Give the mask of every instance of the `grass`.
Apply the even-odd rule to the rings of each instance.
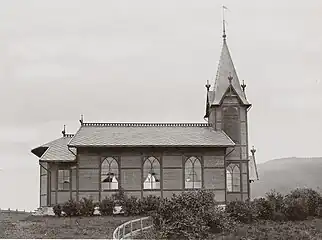
[[[111,216],[103,217],[98,216],[92,217],[84,217],[66,218],[50,217],[30,216],[26,215],[24,219],[17,219],[13,216],[5,219],[0,217],[0,238],[14,239],[18,238],[37,239],[43,238],[78,239],[82,238],[111,239],[114,229],[119,225],[131,219],[130,217],[116,216],[115,217]]]
[[[310,219],[310,220],[295,222],[286,222],[260,221],[256,222],[252,224],[238,224],[236,229],[233,233],[219,234],[215,234],[209,239],[228,240],[269,240],[297,240],[322,239],[322,219]],[[134,238],[138,239],[155,239],[155,235],[153,231],[146,231],[143,235],[139,235]]]

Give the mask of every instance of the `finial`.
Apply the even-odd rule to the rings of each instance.
[[[84,121],[84,117],[82,113],[80,120],[79,120],[81,124],[82,125]]]
[[[244,92],[245,92],[246,84],[244,83],[244,79],[241,86],[243,91]]]
[[[209,82],[209,80],[207,80],[207,84],[205,86],[207,89],[208,92],[211,86]]]
[[[251,151],[253,155],[255,154],[256,150],[253,145]]]
[[[67,136],[66,135],[66,125],[64,125],[62,133],[63,137]]]
[[[227,7],[223,5],[222,7],[223,9],[223,36],[222,36],[225,42],[226,38],[226,28],[225,13],[224,15],[225,11],[225,10],[229,9]]]
[[[232,78],[231,73],[229,73],[228,79],[229,81],[230,86],[232,83],[233,76]]]

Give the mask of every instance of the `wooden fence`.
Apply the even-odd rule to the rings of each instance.
[[[143,232],[144,231],[152,227],[153,226],[151,217],[145,217],[141,218],[129,221],[124,223],[116,228],[113,233],[113,240],[120,240],[127,239],[131,239],[136,235],[140,233],[142,234]]]

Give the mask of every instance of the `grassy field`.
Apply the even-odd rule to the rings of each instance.
[[[210,239],[219,240],[314,240],[318,240],[322,239],[322,219],[313,219],[309,220],[296,222],[286,222],[282,223],[270,221],[261,221],[250,224],[238,224],[235,233],[217,234],[212,235]],[[150,240],[156,238],[153,230],[147,231],[142,235],[135,236],[135,239],[146,239]]]
[[[31,239],[40,238],[67,238],[71,239],[80,238],[90,238],[111,239],[114,229],[119,225],[131,219],[130,217],[124,217],[120,216],[114,217],[88,217],[66,218],[50,217],[28,216],[27,214],[23,218],[21,215],[18,217],[13,215],[10,217],[6,216],[4,217],[0,215],[0,238],[27,238]]]

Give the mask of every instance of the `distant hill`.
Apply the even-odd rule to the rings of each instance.
[[[282,193],[286,193],[295,188],[300,187],[306,187],[322,191],[322,157],[318,158],[303,158],[291,157],[289,158],[285,158],[272,160],[261,164],[257,164],[259,175],[259,180],[251,184],[251,193],[252,197],[258,197],[265,196],[265,193],[273,189]]]

